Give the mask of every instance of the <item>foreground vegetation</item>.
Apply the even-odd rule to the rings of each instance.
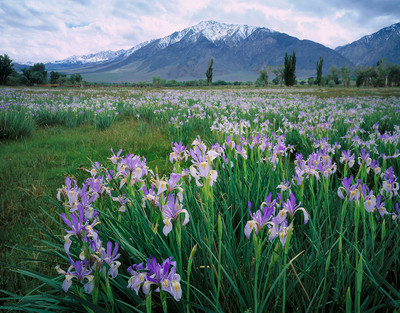
[[[399,172],[399,127],[400,103],[397,91],[378,90],[346,91],[346,96],[326,90],[295,89],[259,90],[164,90],[147,92],[127,89],[52,91],[39,92],[35,89],[14,90],[4,89],[1,98],[2,133],[1,166],[2,221],[9,236],[2,238],[2,287],[7,303],[3,308],[17,308],[35,312],[45,310],[110,312],[173,311],[237,312],[290,311],[308,312],[321,311],[373,312],[398,310],[400,305],[399,258],[400,213],[397,177]],[[25,296],[31,288],[23,288],[28,277],[44,282],[41,292]],[[27,216],[31,212],[38,225],[34,225]],[[55,202],[43,199],[47,192]],[[25,252],[18,249],[30,242]]]

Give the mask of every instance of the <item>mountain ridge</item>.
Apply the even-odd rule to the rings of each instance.
[[[337,47],[334,51],[338,52],[356,65],[366,65],[375,66],[380,59],[385,58],[387,62],[390,62],[400,64],[400,23],[396,23],[381,29],[375,33],[364,36],[357,40],[349,44]]]
[[[350,60],[343,54],[310,40],[301,40],[295,37],[264,27],[222,23],[214,21],[203,21],[199,23],[161,38],[140,43],[127,50],[103,51],[93,54],[72,57],[51,63],[46,63],[46,69],[59,71],[67,74],[81,73],[84,79],[92,81],[113,81],[117,82],[130,81],[151,80],[153,76],[160,76],[166,79],[188,80],[195,79],[204,79],[206,67],[210,58],[214,57],[214,79],[235,80],[256,80],[258,72],[265,64],[275,67],[283,63],[285,53],[296,52],[297,62],[297,69],[296,74],[299,79],[315,75],[315,65],[321,55],[324,59],[324,72],[328,71],[331,65],[353,67],[356,63]]]

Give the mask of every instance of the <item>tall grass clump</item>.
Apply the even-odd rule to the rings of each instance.
[[[16,139],[24,137],[31,136],[35,128],[35,124],[31,117],[26,114],[26,110],[22,109],[23,110],[3,109],[0,112],[0,139]]]

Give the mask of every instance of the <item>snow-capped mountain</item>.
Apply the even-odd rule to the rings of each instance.
[[[350,62],[338,53],[318,43],[308,40],[303,40],[263,27],[229,24],[212,21],[204,21],[176,32],[168,36],[139,44],[128,50],[108,51],[82,56],[76,56],[60,61],[46,65],[46,69],[59,71],[67,74],[80,73],[87,81],[97,81],[120,82],[151,80],[153,76],[160,76],[165,79],[187,80],[198,79],[205,79],[205,72],[210,58],[214,58],[214,79],[233,81],[256,80],[259,71],[264,65],[277,66],[283,64],[285,53],[296,52],[296,74],[298,78],[306,77],[315,75],[315,64],[321,55],[324,59],[324,69],[328,70],[331,65],[342,66],[353,66]]]
[[[72,64],[79,63],[83,64],[88,63],[94,63],[107,61],[111,59],[114,59],[121,56],[122,54],[123,56],[126,51],[127,50],[122,50],[114,51],[109,50],[105,51],[102,51],[97,53],[85,55],[77,56],[72,56],[66,59],[56,61],[53,63],[58,64],[70,63]]]
[[[381,58],[386,58],[386,61],[399,64],[400,62],[400,23],[396,23],[388,27],[386,27],[372,34],[365,36],[350,44],[338,47],[335,50],[351,61],[356,65],[376,65]]]
[[[203,21],[196,25],[174,33],[159,40],[158,45],[161,48],[165,48],[180,41],[184,39],[188,41],[195,42],[202,36],[210,41],[214,43],[223,40],[228,41],[228,40],[236,42],[244,39],[250,36],[253,32],[259,28],[254,26],[230,24],[220,23],[213,21]],[[271,30],[265,29],[271,32]]]
[[[97,53],[85,55],[75,56],[75,55],[65,59],[56,61],[55,60],[54,64],[85,64],[96,63],[107,62],[123,57],[127,57],[133,53],[137,50],[151,42],[147,41],[136,45],[129,49],[125,50],[123,49],[116,51],[106,50],[108,51],[101,51]]]

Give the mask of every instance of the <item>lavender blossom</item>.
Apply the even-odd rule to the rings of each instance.
[[[168,200],[166,205],[164,205],[162,209],[163,221],[165,225],[163,229],[163,232],[166,237],[172,229],[172,220],[176,221],[176,220],[180,214],[184,213],[185,214],[185,218],[182,224],[182,226],[186,225],[189,221],[189,214],[187,210],[181,208],[181,205],[177,198],[176,202],[174,197],[172,194],[168,195]]]
[[[110,278],[115,278],[118,274],[118,269],[121,264],[119,261],[115,261],[120,257],[120,253],[117,254],[119,246],[117,242],[115,245],[114,250],[112,250],[112,242],[108,242],[107,245],[107,250],[103,249],[105,248],[100,249],[101,255],[102,260],[107,263],[110,267],[107,272],[106,267],[103,267],[103,273],[104,275],[108,274]]]
[[[89,261],[77,261],[75,262],[70,258],[71,265],[67,272],[63,271],[60,266],[56,266],[56,271],[60,274],[65,275],[65,279],[62,286],[64,293],[68,291],[72,284],[72,278],[76,278],[79,283],[83,283],[86,278],[87,282],[84,285],[84,289],[86,293],[90,294],[93,290],[94,286],[94,276],[90,275],[92,271],[89,267]]]
[[[294,214],[298,211],[302,211],[304,216],[304,224],[308,223],[309,217],[309,216],[306,210],[302,207],[300,207],[301,203],[300,201],[296,206],[296,199],[293,193],[291,193],[288,200],[285,203],[283,200],[281,194],[278,194],[278,198],[279,198],[282,204],[282,211],[289,213],[290,216],[292,220],[294,216]]]
[[[248,203],[248,207],[252,220],[247,221],[244,231],[245,235],[249,240],[251,232],[254,230],[256,234],[265,226],[272,217],[272,216],[275,212],[275,208],[276,200],[272,203],[271,204],[270,199],[272,195],[272,193],[270,193],[269,197],[267,198],[267,202],[269,199],[269,203],[266,202],[262,204],[260,210],[258,210],[253,214],[251,211],[251,204],[250,200]]]
[[[188,155],[187,150],[186,152],[187,146],[182,145],[182,142],[177,143],[175,142],[173,143],[171,143],[171,147],[173,151],[173,152],[170,153],[169,159],[171,163],[174,163],[174,160],[179,163],[180,163],[184,160],[185,161],[187,161]]]
[[[340,158],[340,162],[343,163],[348,164],[349,168],[353,167],[353,166],[355,162],[355,154],[351,154],[351,151],[349,150],[347,151],[343,150],[342,152],[342,156]]]
[[[157,263],[156,259],[150,256],[144,269],[142,263],[138,265],[135,264],[128,268],[128,272],[133,276],[129,279],[128,288],[135,290],[137,295],[141,286],[144,294],[147,295],[150,293],[150,289],[152,285],[156,286],[155,292],[165,291],[172,295],[177,302],[182,298],[182,291],[180,283],[180,275],[176,273],[176,262],[172,261],[172,257],[164,260],[162,264]]]

